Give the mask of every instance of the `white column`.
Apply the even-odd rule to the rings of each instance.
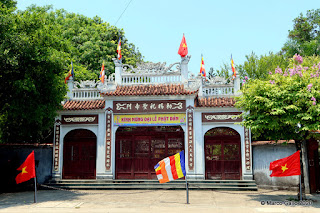
[[[188,64],[191,57],[192,56],[188,55],[184,57],[181,57],[181,63],[180,67],[181,71],[181,79],[182,83],[184,83],[188,81]]]
[[[239,93],[240,87],[240,75],[239,77],[238,73],[236,73],[236,78],[234,80],[234,94],[235,94]]]
[[[72,76],[70,76],[69,80],[67,82],[68,88],[67,95],[68,99],[72,99],[73,97],[73,93],[74,81]]]
[[[115,65],[115,82],[117,85],[121,85],[121,81],[122,81],[121,77],[122,73],[122,61],[115,58],[112,59]]]

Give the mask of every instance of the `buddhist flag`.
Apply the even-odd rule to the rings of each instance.
[[[236,72],[233,59],[232,58],[232,54],[231,57],[231,64],[233,75],[232,74],[232,79],[235,79],[236,77]]]
[[[117,53],[118,55],[117,56],[118,60],[121,60],[122,56],[121,51],[121,38],[119,38],[117,49]]]
[[[68,73],[65,79],[65,85],[67,81],[67,79],[68,81],[71,76],[74,77],[73,63],[71,61],[71,68]]]
[[[182,151],[172,156],[166,158],[157,163],[157,164],[154,168],[156,172],[157,177],[160,183],[164,183],[180,178],[184,177],[186,175],[185,166],[184,151]]]
[[[29,154],[29,155],[22,165],[16,170],[20,171],[22,172],[18,174],[15,179],[17,184],[30,180],[32,178],[36,177],[35,168],[35,162],[34,155],[34,151],[31,152],[33,153]]]
[[[188,53],[188,49],[185,38],[184,33],[183,36],[178,52],[178,53],[181,57],[185,57]]]
[[[103,62],[100,74],[99,78],[102,83],[104,83],[105,75],[104,62]]]
[[[200,71],[201,76],[206,77],[205,65],[204,64],[203,55],[202,57]]]
[[[300,151],[296,151],[293,155],[288,156],[288,157],[277,160],[270,163],[270,170],[272,170],[272,174],[269,176],[273,177],[273,176],[277,177],[290,176],[297,175],[301,175],[300,164]]]

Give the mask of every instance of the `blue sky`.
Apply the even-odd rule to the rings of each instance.
[[[271,51],[278,52],[286,41],[289,32],[293,27],[293,20],[301,13],[306,14],[307,10],[320,8],[320,0],[270,0],[266,1],[248,0],[237,1],[233,0],[226,1],[206,0],[199,1],[189,0],[163,0],[159,1],[145,0],[50,0],[18,0],[18,9],[23,10],[32,4],[40,6],[51,5],[56,9],[61,9],[91,17],[98,16],[113,26],[130,1],[132,1],[116,25],[124,30],[127,39],[138,47],[145,60],[155,62],[165,62],[169,64],[180,61],[180,57],[177,52],[184,32],[191,57],[189,64],[189,71],[196,74],[200,71],[201,53],[203,56],[207,73],[210,67],[217,69],[225,62],[230,64],[230,57],[232,53],[235,64],[242,64],[245,60],[245,56],[253,51],[258,55],[267,54]]]

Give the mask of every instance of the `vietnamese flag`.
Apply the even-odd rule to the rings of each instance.
[[[181,57],[185,57],[188,53],[188,49],[185,38],[184,33],[183,36],[178,52],[178,53]]]
[[[16,180],[15,178],[17,184],[30,180],[32,178],[36,177],[35,168],[35,162],[34,155],[34,151],[32,151],[32,152],[27,158],[24,162],[17,170],[22,171],[16,176]]]
[[[293,154],[285,158],[280,159],[272,162],[270,164],[270,169],[268,170],[272,170],[272,174],[269,176],[273,177],[273,176],[277,177],[292,176],[297,175],[301,175],[300,164],[300,151],[298,151]]]

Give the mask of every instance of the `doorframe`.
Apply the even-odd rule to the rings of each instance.
[[[130,137],[132,142],[131,142],[133,158],[134,158],[134,147],[136,147],[132,144],[136,142],[135,141],[134,138],[139,137],[143,138],[144,137],[149,139],[149,157],[151,154],[151,140],[153,135],[154,137],[154,134],[150,134],[150,131],[148,134],[144,134],[144,132],[142,131],[130,132],[130,136],[128,136],[118,135],[117,130],[119,130],[119,128],[118,127],[114,133],[115,137],[114,138],[115,143],[114,147],[114,179],[118,179],[117,170],[117,157],[119,149],[119,144],[117,144],[118,139],[124,138],[128,138]],[[168,153],[168,142],[170,138],[174,138],[174,132],[162,132],[165,136],[165,153],[169,154]],[[183,135],[181,136],[182,142],[183,151],[184,150],[186,145],[185,144],[185,133],[184,128],[181,127],[183,126],[177,125],[176,128],[181,128],[181,132],[179,132]],[[148,174],[148,178],[150,179],[152,175],[152,172]],[[145,127],[157,127],[155,126],[141,126],[142,128]],[[134,171],[131,171],[131,175],[134,175]],[[161,134],[161,132],[160,132],[156,134]]]
[[[208,130],[204,132],[203,139],[203,146],[204,172],[204,178],[207,179],[206,164],[206,153],[205,149],[206,141],[207,138],[212,138],[212,140],[219,140],[223,141],[224,140],[226,136],[225,135],[213,136],[205,136],[205,134],[209,131],[213,129],[222,128],[227,128],[232,130],[236,132],[237,134],[238,135],[231,136],[227,136],[227,139],[233,139],[238,138],[239,143],[240,147],[239,146],[240,162],[239,168],[240,170],[240,179],[238,180],[242,180],[243,178],[243,159],[244,157],[242,153],[243,153],[243,146],[241,134],[235,129],[231,127],[223,126],[218,126],[210,128]],[[223,148],[224,146],[224,142],[222,146]]]
[[[63,179],[63,175],[64,155],[64,147],[65,137],[71,132],[77,130],[87,130],[91,132],[95,135],[96,149],[95,171],[95,179],[97,178],[98,164],[98,146],[99,138],[97,132],[97,126],[89,125],[85,128],[80,127],[72,125],[68,126],[63,125],[63,128],[61,128],[61,132],[60,139],[61,143],[59,145],[60,154],[59,157],[59,170],[58,174],[56,171],[53,175],[59,179]]]

